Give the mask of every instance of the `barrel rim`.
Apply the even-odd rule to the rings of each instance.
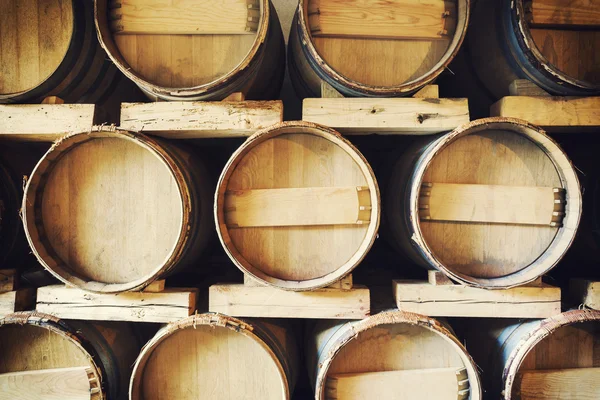
[[[464,14],[457,12],[458,16],[455,33],[446,52],[438,62],[433,67],[418,78],[397,85],[387,86],[368,85],[349,78],[336,71],[321,57],[313,43],[312,37],[307,26],[308,14],[307,9],[309,0],[300,0],[297,12],[298,16],[296,28],[292,25],[292,30],[296,29],[300,36],[301,49],[318,76],[334,87],[353,96],[390,97],[409,94],[415,92],[424,86],[434,81],[448,66],[458,53],[466,36],[471,10],[471,0],[457,0],[456,6],[464,10]]]
[[[582,212],[582,201],[580,184],[573,165],[559,145],[540,128],[526,121],[514,118],[500,117],[491,117],[470,122],[441,137],[425,150],[418,160],[417,166],[413,172],[413,179],[409,187],[409,211],[411,216],[419,215],[419,194],[425,172],[432,161],[444,148],[458,138],[484,130],[492,126],[512,126],[515,133],[525,136],[540,148],[552,162],[567,193],[566,210],[562,227],[558,229],[557,233],[549,247],[535,261],[516,272],[505,276],[493,278],[477,278],[454,271],[446,266],[436,257],[423,236],[418,218],[411,217],[409,222],[412,235],[411,241],[421,249],[421,253],[428,263],[451,278],[465,285],[493,289],[505,289],[523,285],[534,281],[554,268],[569,248],[575,238]]]
[[[25,187],[22,205],[22,215],[24,230],[33,253],[45,269],[62,282],[69,286],[75,286],[85,291],[96,293],[117,293],[127,291],[142,290],[174,267],[181,254],[185,251],[185,246],[191,233],[190,229],[192,205],[191,194],[185,182],[185,176],[175,158],[155,140],[143,134],[119,129],[114,127],[96,126],[89,131],[70,133],[57,140],[36,165]],[[40,233],[36,220],[36,209],[38,205],[37,194],[44,186],[46,182],[40,182],[49,174],[55,162],[59,162],[61,157],[73,148],[84,142],[94,139],[107,137],[126,140],[151,152],[169,171],[178,186],[182,212],[179,235],[164,261],[145,276],[128,283],[105,283],[93,281],[82,277],[72,271],[65,262],[56,256],[51,246],[44,243],[44,235]]]
[[[206,313],[202,314],[197,314],[167,325],[160,329],[156,334],[142,349],[133,366],[130,382],[129,391],[129,399],[140,399],[133,394],[139,394],[141,382],[139,378],[143,375],[146,364],[155,349],[165,340],[178,331],[186,329],[197,329],[198,324],[215,328],[224,328],[235,332],[241,334],[257,343],[274,362],[278,370],[281,380],[284,396],[284,400],[289,400],[290,396],[289,381],[284,368],[279,358],[273,350],[258,334],[254,332],[254,327],[250,324],[239,319],[218,313]]]
[[[307,291],[321,288],[331,285],[347,275],[360,264],[372,246],[376,238],[380,223],[381,204],[379,187],[374,173],[369,163],[356,147],[339,133],[331,128],[305,121],[288,121],[273,125],[257,132],[248,138],[232,155],[223,169],[216,187],[214,202],[214,217],[219,239],[227,255],[241,271],[266,285],[289,291]],[[230,237],[225,220],[222,206],[229,179],[240,161],[251,148],[265,141],[281,135],[287,134],[296,129],[303,130],[297,133],[315,135],[327,140],[343,149],[359,167],[364,176],[370,191],[371,203],[371,218],[364,239],[353,256],[336,270],[323,276],[302,281],[281,279],[270,276],[251,264],[237,251]]]

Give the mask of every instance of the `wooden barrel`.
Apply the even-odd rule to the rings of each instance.
[[[574,239],[581,215],[581,196],[578,178],[570,161],[558,145],[539,128],[524,121],[507,118],[488,118],[471,122],[448,134],[425,139],[406,151],[395,165],[386,193],[386,220],[389,240],[427,269],[437,269],[460,283],[487,288],[507,288],[531,282],[553,268],[566,252]]]
[[[224,400],[240,399],[289,400],[295,384],[297,369],[297,353],[296,344],[290,331],[272,320],[246,322],[219,314],[205,314],[193,316],[162,328],[144,347],[134,366],[130,387],[130,400],[180,399],[185,398],[216,398]]]
[[[477,400],[482,398],[480,382],[476,366],[464,347],[449,328],[434,319],[416,314],[398,311],[387,311],[360,321],[321,321],[316,324],[308,338],[306,359],[311,380],[315,389],[315,400],[396,398],[397,393],[403,393],[402,398],[410,399],[417,398],[442,400],[449,399],[462,399]]]
[[[88,398],[92,400],[127,400],[127,385],[132,365],[141,346],[138,337],[127,324],[107,323],[88,323],[73,321],[66,322],[49,315],[32,312],[10,314],[0,321],[0,397],[7,399],[39,399],[44,394],[53,394],[58,398]]]
[[[474,5],[472,19],[465,45],[474,72],[485,89],[496,99],[509,94],[508,88],[511,82],[517,79],[528,79],[552,94],[564,96],[579,96],[596,95],[600,93],[600,18],[600,6],[597,2],[560,0],[549,2],[545,1],[507,0],[480,0]]]
[[[69,135],[57,141],[38,163],[27,183],[22,207],[25,232],[33,252],[44,267],[60,280],[88,291],[110,293],[141,289],[178,268],[195,261],[212,233],[211,198],[213,188],[203,165],[188,152],[165,141],[161,141],[139,134],[112,128],[100,127],[88,132]]]
[[[219,179],[215,201],[215,216],[218,235],[229,257],[245,273],[265,284],[288,290],[310,290],[327,286],[343,278],[359,264],[374,242],[379,224],[380,204],[379,189],[373,172],[365,159],[352,144],[334,130],[306,122],[285,122],[262,130],[253,135],[232,155]]]
[[[289,51],[289,68],[291,77],[297,92],[303,97],[319,97],[321,80],[326,82],[346,96],[389,97],[410,95],[431,82],[446,68],[458,51],[463,41],[469,20],[470,0],[445,1],[441,0],[428,0],[416,2],[409,0],[380,1],[374,0],[301,0],[291,29]]]
[[[101,100],[114,90],[118,71],[112,64],[100,46],[95,32],[93,8],[93,0],[15,0],[3,2],[0,41],[2,52],[2,61],[0,65],[0,103],[18,103],[39,102],[48,96],[57,96],[69,103],[85,101],[87,96]]]
[[[20,203],[21,197],[12,175],[4,165],[0,164],[0,269],[4,265],[13,251],[18,245],[19,240],[22,235],[22,225],[19,216]],[[10,264],[5,267],[13,267]]]
[[[285,47],[279,19],[271,2],[267,0],[181,1],[174,3],[155,0],[95,0],[97,30],[100,42],[117,67],[152,99],[193,101],[202,100],[220,100],[235,92],[242,92],[250,99],[269,99],[278,97],[285,70]]]

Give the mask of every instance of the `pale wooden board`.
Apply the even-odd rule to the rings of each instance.
[[[308,12],[309,28],[313,36],[385,38],[400,39],[427,39],[432,40],[444,38],[453,34],[456,22],[456,7],[454,2],[441,0],[392,0],[383,2],[375,0],[313,0],[309,2]]]
[[[526,371],[522,373],[516,378],[520,383],[521,392],[520,400],[595,400],[600,398],[600,368],[580,368],[576,369],[547,370],[541,371]]]
[[[454,400],[468,398],[468,381],[459,386],[459,379],[466,380],[466,374],[461,374],[457,368],[437,368],[429,369],[403,370],[329,375],[326,384],[326,400],[361,400],[369,398],[391,400]]]
[[[370,291],[365,287],[356,286],[350,290],[345,290],[326,288],[308,292],[293,292],[265,286],[252,286],[241,284],[222,284],[209,287],[209,311],[222,313],[227,315],[241,317],[276,318],[303,318],[326,319],[361,319],[367,317],[370,312]]]
[[[75,367],[73,368],[67,368],[43,370],[39,370],[0,374],[0,400],[11,400],[20,399],[27,400],[31,399],[40,400],[87,400],[91,399],[90,384],[86,367]]]
[[[243,102],[167,102],[145,103],[122,103],[120,128],[136,131],[142,131],[147,134],[174,139],[183,139],[219,137],[244,137],[249,136],[264,128],[283,121],[283,103],[279,101],[247,101]]]
[[[24,311],[33,308],[35,300],[35,289],[21,289],[19,290],[10,292],[0,293],[0,318],[17,311]]]
[[[573,26],[600,27],[600,3],[593,0],[532,0],[532,11],[530,21],[535,26]]]
[[[569,289],[570,293],[574,300],[576,300],[578,304],[582,304],[588,307],[593,309],[600,310],[600,282],[584,280],[575,279],[570,281]]]
[[[468,99],[435,99],[413,98],[374,99],[366,98],[351,98],[329,99],[305,99],[303,103],[303,120],[313,122],[332,127],[345,134],[434,134],[453,130],[461,125],[469,122]]]
[[[38,289],[36,310],[66,319],[120,321],[166,323],[173,322],[193,314],[196,308],[196,302],[198,293],[197,289],[169,289],[162,292],[128,292],[116,294],[93,294],[78,289],[61,286],[49,286]]]
[[[249,2],[248,0],[179,0],[175,2],[160,0],[108,0],[114,5],[121,5],[111,11],[111,30],[118,34],[242,34],[251,34],[255,32],[260,16],[258,0]]]
[[[3,138],[26,141],[53,142],[67,133],[87,131],[97,122],[102,121],[95,121],[95,105],[89,104],[52,104],[50,105],[0,105],[0,139]]]
[[[455,285],[432,285],[428,282],[410,281],[395,281],[393,283],[393,290],[398,308],[403,311],[413,312],[429,316],[510,318],[545,318],[561,313],[561,292],[560,288],[547,285],[540,287],[530,287],[526,286],[503,290],[491,290]]]

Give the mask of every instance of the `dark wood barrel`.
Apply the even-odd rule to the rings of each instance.
[[[549,271],[558,263],[572,243],[579,223],[582,209],[579,181],[570,161],[560,147],[539,128],[524,121],[507,118],[488,118],[471,122],[448,134],[423,139],[408,149],[398,160],[392,172],[385,197],[386,237],[399,249],[425,268],[439,270],[460,283],[487,288],[507,288],[531,282]]]
[[[230,0],[214,3],[214,7],[205,10],[198,7],[192,7],[190,2],[168,3],[154,1],[148,2],[122,2],[118,0],[95,0],[97,33],[101,44],[117,67],[153,100],[176,100],[181,101],[220,100],[235,92],[243,92],[248,99],[270,99],[278,97],[285,71],[285,46],[280,24],[275,8],[269,0]]]
[[[4,398],[41,398],[43,394],[54,393],[58,395],[85,395],[94,400],[127,400],[127,386],[131,371],[131,367],[141,347],[140,339],[131,326],[123,323],[86,323],[78,321],[64,321],[49,315],[33,312],[24,312],[9,315],[0,320],[0,383],[4,395],[13,391],[12,395]]]
[[[4,165],[0,164],[0,267],[3,267],[13,251],[18,245],[20,236],[22,238],[22,226],[19,215],[21,196],[15,182],[14,177]],[[13,267],[10,264],[5,267]]]
[[[186,149],[139,134],[112,128],[98,127],[91,131],[69,135],[57,141],[38,163],[27,182],[22,209],[26,236],[34,253],[42,265],[56,277],[66,283],[94,292],[117,292],[141,289],[179,268],[195,261],[206,246],[213,230],[212,207],[213,186],[202,163]]]
[[[147,400],[193,398],[247,399],[289,400],[294,389],[298,367],[296,342],[291,330],[275,320],[252,320],[248,322],[218,314],[204,314],[190,317],[162,328],[144,347],[135,364],[130,385],[130,400]]]
[[[431,82],[446,68],[458,51],[463,41],[469,21],[470,0],[444,1],[422,1],[417,3],[403,0],[390,1],[362,0],[301,0],[291,30],[289,42],[289,70],[296,92],[303,97],[318,97],[321,92],[321,81],[325,81],[345,96],[389,97],[410,95]]]

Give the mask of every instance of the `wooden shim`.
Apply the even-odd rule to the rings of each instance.
[[[539,96],[550,97],[551,95],[547,92],[534,83],[527,79],[519,79],[512,82],[509,86],[509,92],[511,96]]]
[[[101,294],[91,293],[78,289],[58,285],[43,287],[38,289],[36,310],[66,319],[120,321],[136,322],[165,323],[173,322],[191,315],[195,312],[198,293],[198,289],[168,289],[162,292],[155,293],[147,292],[128,292],[116,294]]]
[[[335,283],[327,287],[330,288],[342,290],[351,290],[353,287],[353,276],[352,274],[348,274],[343,278]]]
[[[324,81],[321,81],[321,98],[344,98],[344,96],[332,86],[328,83]]]
[[[541,370],[526,371],[517,375],[515,384],[520,395],[519,400],[596,400],[600,398],[600,368],[579,368],[575,369]]]
[[[378,99],[366,98],[339,98],[337,99],[304,99],[303,104],[303,120],[329,126],[345,134],[356,134],[360,135],[375,134],[434,134],[450,131],[470,121],[467,99],[444,99],[398,98]]]
[[[33,308],[35,304],[35,289],[22,289],[10,292],[0,293],[0,318],[12,313],[19,311],[25,311]]]
[[[0,138],[5,138],[26,141],[52,142],[68,133],[87,131],[97,122],[103,122],[95,120],[95,105],[89,104],[49,104],[47,105],[0,105]]]
[[[573,98],[565,97],[540,97],[508,96],[503,98],[492,106],[490,111],[492,116],[512,117],[522,119],[539,126],[551,132],[574,131],[596,130],[600,128],[600,97]]]
[[[432,285],[454,285],[454,283],[448,276],[443,273],[439,271],[433,270],[428,270],[428,282]]]
[[[0,270],[0,293],[10,292],[17,289],[17,285],[18,275],[17,270],[13,269],[8,269],[6,270]]]
[[[570,280],[569,290],[571,297],[577,302],[595,310],[600,310],[600,282],[577,279]]]
[[[209,311],[239,317],[280,318],[348,319],[362,319],[370,315],[370,292],[366,287],[356,286],[351,290],[342,290],[330,288],[326,288],[308,292],[299,292],[287,291],[267,286],[250,286],[242,284],[221,284],[210,286],[209,291]]]
[[[42,370],[28,371],[12,373],[0,374],[0,400],[30,399],[43,400],[89,400],[93,390],[100,390],[92,387],[88,374],[89,369],[86,367],[75,367],[73,368],[66,368]]]
[[[283,121],[283,103],[279,101],[245,101],[243,102],[167,102],[145,103],[123,103],[121,107],[121,128],[134,131],[141,131],[147,134],[173,139],[216,138],[227,137],[247,137],[259,130]]]
[[[112,31],[117,34],[158,34],[175,35],[202,34],[206,35],[229,34],[254,34],[257,30],[260,20],[260,6],[258,0],[179,0],[175,2],[160,0],[110,0],[111,4],[110,17],[111,21],[110,26]]]
[[[326,382],[326,400],[348,400],[381,399],[408,400],[418,399],[427,400],[455,400],[468,398],[469,387],[466,369],[446,368],[406,370],[342,374],[330,374]]]
[[[228,191],[225,195],[225,218],[227,226],[231,228],[259,227],[290,226],[346,225],[369,223],[371,213],[370,192],[367,187],[317,187],[311,188],[267,189]]]
[[[431,85],[427,85],[421,89],[413,95],[413,98],[439,98],[439,87],[438,85],[430,84]]]
[[[530,187],[487,185],[454,184],[436,183],[424,183],[421,189],[419,201],[419,213],[421,220],[511,224],[561,226],[564,215],[564,189],[547,187]]]
[[[383,1],[347,0],[311,0],[308,4],[308,20],[310,32],[314,36],[360,38],[414,39],[434,40],[447,39],[453,35],[456,27],[456,16],[457,10],[456,3],[452,1],[436,0],[391,0]]]
[[[166,284],[166,280],[162,279],[164,280],[159,280],[155,281],[151,284],[145,288],[144,287],[143,292],[150,293],[154,293],[163,292],[165,289]]]
[[[534,27],[538,27],[571,28],[575,27],[600,28],[600,2],[592,0],[532,0],[531,5],[531,11],[527,15],[528,22]]]
[[[397,305],[400,310],[417,313],[434,317],[479,317],[502,318],[545,318],[561,313],[561,293],[560,288],[547,285],[540,287],[533,287],[525,286],[502,290],[492,290],[456,285],[443,285],[435,286],[427,282],[411,281],[393,281],[393,290]]]

